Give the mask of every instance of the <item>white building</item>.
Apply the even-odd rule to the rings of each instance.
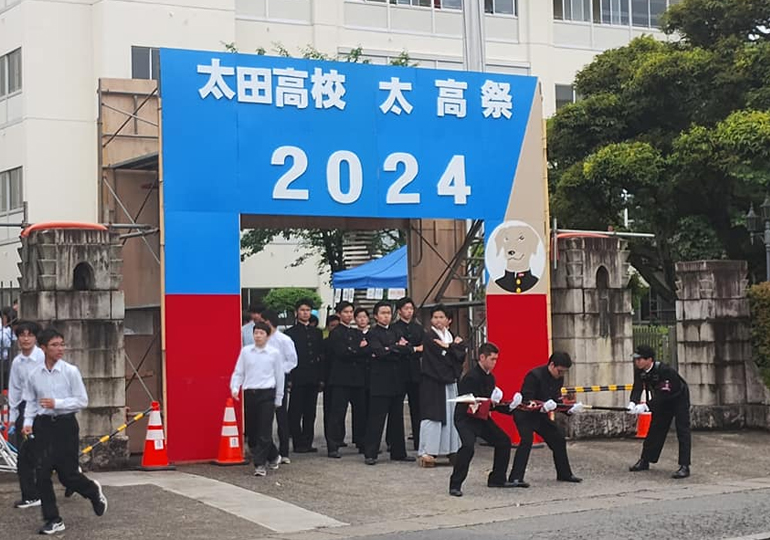
[[[99,175],[97,129],[97,79],[102,78],[157,78],[159,47],[223,50],[226,44],[235,44],[240,51],[272,50],[277,42],[297,56],[307,45],[332,56],[360,47],[373,63],[385,63],[405,50],[420,66],[462,70],[462,0],[163,0],[0,0],[0,220],[11,223],[21,221],[22,200],[28,202],[30,222],[67,220],[98,221]],[[658,15],[677,0],[484,0],[487,70],[535,75],[542,81],[546,116],[575,97],[571,86],[575,73],[602,50],[623,45],[640,34],[657,33]],[[295,258],[292,246],[277,246],[243,264],[244,288],[267,288],[289,284],[317,289],[324,287],[313,262],[293,274],[283,271]],[[17,275],[17,228],[0,228],[0,280],[9,280]],[[278,271],[259,273],[258,283],[251,268],[262,267],[267,262]]]

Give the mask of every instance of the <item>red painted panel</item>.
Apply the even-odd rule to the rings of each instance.
[[[229,381],[241,347],[240,329],[241,313],[241,295],[165,295],[166,358],[166,425],[169,460],[173,462],[211,460],[217,456],[225,403],[229,393]]]
[[[488,332],[489,340],[500,348],[499,360],[494,372],[497,384],[503,391],[506,400],[511,399],[514,393],[520,390],[525,375],[532,368],[547,362],[549,351],[547,324],[547,296],[540,294],[512,295],[486,295]],[[495,420],[511,437],[514,442],[518,442],[519,438],[510,416],[495,414]]]

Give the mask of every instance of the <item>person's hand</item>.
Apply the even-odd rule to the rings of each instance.
[[[365,340],[367,339],[362,339],[359,345],[360,348],[365,348],[368,344],[369,343]]]
[[[22,434],[26,436],[30,436],[32,434],[33,430],[32,426],[24,426],[22,430]]]
[[[239,401],[239,393],[237,390],[231,392],[232,397],[235,401]]]
[[[631,401],[627,404],[626,408],[629,414],[635,414],[634,412],[637,404]]]
[[[409,344],[409,342],[403,337],[401,337],[398,342],[397,344],[401,346],[405,346]]]
[[[512,401],[509,405],[509,410],[513,410],[517,408],[521,405],[522,401],[522,395],[518,392],[516,392],[513,397]]]
[[[547,413],[552,411],[556,409],[557,408],[557,404],[554,400],[550,399],[549,398],[543,405],[541,409],[542,412],[546,412]]]
[[[493,403],[495,404],[499,403],[502,399],[503,398],[503,394],[502,390],[497,387],[495,387],[491,394],[490,398]]]
[[[424,348],[425,347],[421,344],[416,346],[415,345],[414,350],[416,352],[423,352]]]
[[[434,339],[433,341],[440,347],[446,349],[450,348],[449,347],[449,344],[446,343],[439,339]]]
[[[456,344],[460,344],[464,341],[463,340],[461,337],[457,336],[456,338],[455,336],[454,343]]]
[[[571,414],[575,414],[582,413],[584,410],[584,406],[581,402],[577,402],[568,410],[568,414],[573,415]]]
[[[280,408],[282,404],[281,402],[277,402],[276,404],[275,402],[275,407],[276,409]]]
[[[636,405],[634,410],[634,414],[640,414],[649,412],[649,408],[646,403],[641,403],[643,404]]]
[[[40,406],[46,409],[54,409],[55,407],[55,399],[51,398],[41,398],[39,401]]]

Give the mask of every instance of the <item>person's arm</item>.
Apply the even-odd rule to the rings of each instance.
[[[384,333],[378,332],[376,328],[373,328],[367,335],[369,344],[374,359],[379,360],[387,359],[387,357],[391,355],[391,350],[387,343],[384,342]]]
[[[524,403],[538,399],[537,398],[538,382],[537,378],[531,370],[525,377],[522,385],[521,392],[522,398]]]
[[[298,357],[295,345],[293,340],[284,334],[282,342],[283,354],[286,361],[286,365],[284,367],[284,373],[288,373],[296,367],[298,363]]]
[[[231,394],[234,399],[238,399],[239,391],[244,381],[245,375],[244,368],[245,370],[245,363],[243,350],[242,350],[237,360],[231,379],[230,384]]]
[[[35,418],[40,410],[40,406],[37,399],[37,396],[31,375],[27,381],[23,394],[23,399],[26,401],[23,426],[26,433],[30,433]]]
[[[54,398],[52,408],[72,412],[76,412],[87,407],[88,403],[88,396],[79,370],[76,366],[72,366],[63,372],[63,373],[69,385],[71,396],[63,398]]]
[[[276,380],[275,397],[275,406],[279,408],[282,404],[284,388],[284,377],[285,379],[283,364],[279,354],[270,354],[273,358],[274,375]]]
[[[629,410],[633,408],[640,401],[643,388],[643,384],[641,378],[641,370],[634,368],[633,370],[634,374],[634,378],[633,385],[630,397]]]
[[[14,424],[19,415],[19,411],[18,408],[23,398],[22,397],[24,389],[23,386],[23,381],[20,372],[24,366],[21,362],[19,358],[15,358],[11,365],[8,386],[9,418],[10,424]]]

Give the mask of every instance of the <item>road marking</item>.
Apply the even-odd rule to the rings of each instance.
[[[767,532],[754,534],[752,535],[727,539],[723,540],[770,540],[770,531]]]
[[[271,497],[227,483],[204,477],[180,472],[158,472],[134,472],[90,473],[89,475],[105,486],[119,487],[151,484],[176,494],[199,501],[243,519],[247,520],[278,533],[293,533],[329,527],[340,527],[348,524],[333,519],[329,517]]]

